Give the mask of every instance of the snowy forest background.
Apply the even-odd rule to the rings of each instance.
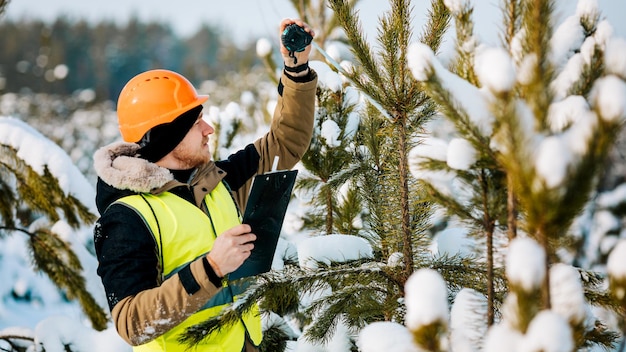
[[[410,13],[410,1],[392,0],[390,12],[381,16],[377,38],[363,38],[353,1],[294,2],[295,9],[316,29],[318,49],[311,64],[319,74],[317,121],[313,143],[299,167],[299,178],[271,273],[259,277],[241,303],[198,330],[208,331],[231,320],[258,298],[264,311],[264,351],[622,351],[626,284],[625,250],[626,170],[624,122],[626,115],[626,40],[615,36],[594,0],[579,0],[577,10],[555,23],[555,2],[541,0],[501,1],[500,46],[485,47],[473,31],[472,1],[433,0],[428,14]],[[1,48],[0,100],[0,351],[130,351],[111,326],[92,248],[91,230],[97,213],[93,204],[95,180],[91,157],[96,149],[118,139],[114,101],[122,84],[137,72],[156,67],[170,68],[189,76],[201,92],[212,95],[204,114],[217,131],[211,142],[215,159],[226,156],[266,131],[275,100],[279,66],[275,38],[262,38],[245,49],[235,47],[215,29],[204,27],[195,36],[181,41],[163,25],[131,21],[125,28],[103,23],[95,26],[60,18],[55,24],[10,22],[0,17]],[[191,332],[185,337],[190,346],[204,335]],[[426,18],[419,28],[411,28],[411,17]]]

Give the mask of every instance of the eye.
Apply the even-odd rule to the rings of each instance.
[[[202,121],[203,117],[203,113],[201,112],[198,117],[195,123],[195,125],[199,124]]]

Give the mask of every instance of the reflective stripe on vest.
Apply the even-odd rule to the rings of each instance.
[[[241,223],[238,211],[227,188],[220,182],[217,187],[204,198],[210,217],[193,204],[171,193],[167,192],[157,195],[148,194],[127,196],[117,201],[132,207],[139,213],[151,231],[160,253],[160,263],[164,277],[172,276],[181,268],[210,251],[216,236]],[[255,345],[259,345],[262,338],[260,315],[256,306],[247,314],[243,315],[243,323],[239,322],[212,335],[194,348],[178,343],[177,338],[189,327],[217,316],[225,305],[233,301],[232,293],[234,287],[228,287],[221,290],[199,311],[171,330],[151,342],[132,348],[136,351],[242,351],[246,331]]]

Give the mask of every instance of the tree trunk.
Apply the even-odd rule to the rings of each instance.
[[[488,326],[494,325],[494,298],[494,273],[493,266],[494,268],[493,257],[493,225],[487,232],[487,293],[487,320]]]
[[[547,234],[543,228],[542,228],[537,231],[537,237],[541,246],[544,248],[545,256],[545,273],[544,282],[542,286],[542,305],[544,309],[551,309],[550,296],[550,277],[549,273],[550,265],[550,251]]]
[[[515,194],[513,190],[512,178],[510,174],[507,173],[507,215],[507,228],[508,238],[511,242],[517,235],[517,203],[515,198]]]
[[[494,271],[493,248],[493,237],[495,226],[495,222],[491,217],[489,212],[488,195],[489,190],[486,179],[484,168],[481,172],[482,199],[483,213],[483,226],[486,232],[486,236],[487,276],[487,322],[489,327],[494,324],[495,317],[494,308]]]
[[[326,234],[329,235],[333,233],[333,206],[332,193],[330,189],[328,189],[326,193],[326,205],[327,209],[326,214]]]
[[[399,174],[401,205],[401,219],[403,243],[403,257],[405,268],[405,280],[412,274],[414,264],[413,260],[412,239],[412,234],[410,220],[409,189],[408,188],[408,171],[406,131],[405,129],[406,117],[402,116],[397,119],[397,123],[399,135],[398,153],[399,157]]]

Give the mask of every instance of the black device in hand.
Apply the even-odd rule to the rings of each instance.
[[[296,24],[291,24],[286,27],[283,32],[281,38],[282,42],[286,49],[290,52],[301,52],[310,44],[312,40],[312,36],[301,27]]]

